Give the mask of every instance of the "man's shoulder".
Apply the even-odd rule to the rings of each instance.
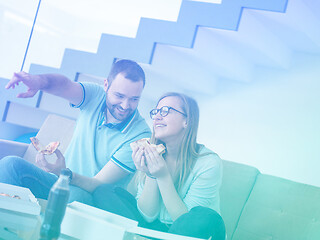
[[[80,109],[95,109],[95,106],[98,105],[103,104],[105,101],[105,94],[104,90],[102,86],[98,84],[90,82],[78,82],[82,85],[84,93],[83,91],[83,95],[84,94],[82,102],[78,107],[80,107]]]
[[[83,87],[86,92],[94,92],[104,94],[104,91],[103,86],[96,83],[88,82],[79,82]]]
[[[89,87],[95,87],[102,88],[103,90],[103,86],[100,84],[92,82],[78,82],[84,86]]]

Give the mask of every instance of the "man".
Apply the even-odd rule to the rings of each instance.
[[[23,98],[32,97],[40,90],[64,98],[70,102],[71,106],[80,108],[81,112],[78,118],[73,137],[64,157],[58,149],[56,152],[57,160],[55,164],[49,164],[41,153],[36,156],[36,166],[16,156],[9,156],[0,160],[0,182],[12,184],[30,188],[35,196],[41,198],[47,198],[50,189],[62,169],[68,167],[70,176],[70,183],[75,186],[71,190],[70,201],[75,200],[90,203],[90,193],[102,183],[115,184],[119,186],[125,186],[136,169],[131,157],[132,152],[129,144],[136,140],[150,136],[150,130],[144,119],[140,115],[137,108],[145,82],[145,74],[141,67],[136,63],[130,60],[121,60],[114,63],[107,79],[104,83],[104,88],[92,83],[80,83],[74,82],[63,76],[55,74],[33,75],[22,72],[16,73],[6,86],[7,89],[13,88],[21,82],[28,87],[28,91],[17,96]]]

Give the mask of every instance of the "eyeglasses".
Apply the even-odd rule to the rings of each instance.
[[[160,116],[162,117],[166,117],[168,115],[170,110],[173,110],[183,115],[183,116],[187,117],[188,116],[184,113],[172,107],[166,106],[164,106],[159,109],[152,109],[150,112],[150,118],[153,119],[154,119],[158,112],[160,112]]]

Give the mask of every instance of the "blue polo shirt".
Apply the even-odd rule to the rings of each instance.
[[[84,176],[93,177],[105,166],[108,161],[112,161],[121,168],[130,173],[134,173],[136,169],[132,159],[132,151],[130,147],[130,143],[142,138],[150,137],[151,132],[147,124],[136,109],[133,114],[129,119],[118,124],[106,124],[105,114],[106,106],[106,95],[102,86],[92,83],[80,83],[83,89],[83,101],[77,106],[73,106],[81,109],[71,142],[65,154],[66,164],[71,170]],[[124,179],[117,185],[125,185],[130,179]],[[130,178],[132,174],[127,177]]]

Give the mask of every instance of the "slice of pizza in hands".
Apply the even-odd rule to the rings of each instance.
[[[50,155],[54,153],[57,149],[60,144],[60,142],[58,141],[49,143],[47,146],[43,146],[40,142],[36,137],[32,137],[30,138],[31,142],[35,148],[38,152],[46,155]]]
[[[140,139],[134,142],[130,143],[130,145],[132,149],[137,145],[140,147],[145,147],[146,145],[150,145],[156,148],[157,152],[161,155],[161,154],[165,153],[165,149],[166,149],[164,145],[162,144],[157,144],[159,145],[153,144],[150,143],[150,138],[143,138],[141,139]]]

